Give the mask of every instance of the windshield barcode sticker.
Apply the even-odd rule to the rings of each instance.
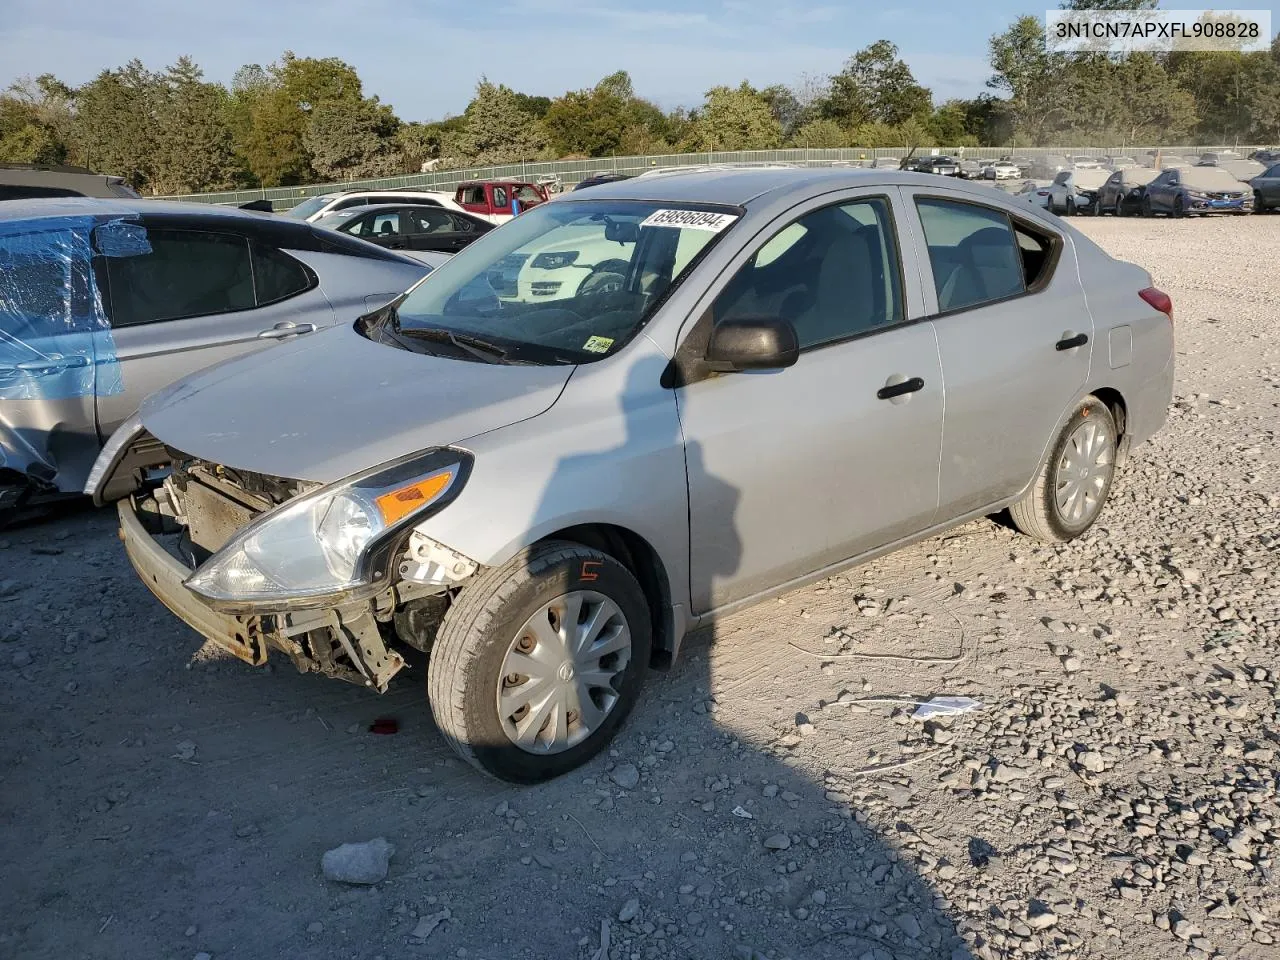
[[[731,225],[738,218],[737,215],[699,211],[672,209],[657,210],[642,222],[639,227],[663,227],[702,230],[712,232],[719,232]]]

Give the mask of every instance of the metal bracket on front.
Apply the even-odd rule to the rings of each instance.
[[[401,579],[415,583],[448,586],[459,583],[474,574],[479,566],[477,562],[429,538],[415,530],[410,537],[406,559],[402,560],[398,569]]]
[[[342,646],[351,662],[363,677],[366,685],[373,687],[381,693],[385,692],[390,681],[405,665],[404,659],[396,652],[388,649],[383,641],[376,621],[369,610],[362,610],[359,614],[344,620],[337,610],[329,610],[328,615],[328,625]]]

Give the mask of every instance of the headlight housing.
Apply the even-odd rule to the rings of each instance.
[[[185,581],[186,586],[218,608],[234,612],[324,606],[333,602],[370,596],[382,589],[400,534],[457,498],[469,474],[473,457],[468,452],[443,447],[396,460],[292,499],[247,525]]]

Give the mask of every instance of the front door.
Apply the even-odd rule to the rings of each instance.
[[[735,603],[928,527],[936,511],[943,410],[940,362],[931,323],[912,321],[919,313],[918,291],[904,284],[894,219],[902,217],[896,189],[873,195],[854,195],[824,206],[814,203],[777,223],[763,241],[738,258],[738,267],[688,337],[705,336],[707,326],[729,318],[765,315],[784,318],[795,326],[802,352],[798,364],[785,370],[727,374],[687,385],[677,392],[685,441],[690,510],[692,604],[697,614]]]
[[[1033,476],[1066,411],[1079,396],[1089,377],[1094,328],[1066,238],[1046,226],[1009,217],[1004,211],[974,202],[971,198],[917,189],[911,191],[924,241],[916,259],[931,267],[932,283],[926,291],[932,298],[946,389],[945,438],[942,449],[939,520],[955,518],[1018,494]]]
[[[146,395],[184,376],[215,363],[332,324],[333,312],[308,269],[281,251],[251,241],[240,234],[148,226],[150,254],[105,258],[112,330],[123,390],[98,397],[98,428],[104,439],[131,414]]]

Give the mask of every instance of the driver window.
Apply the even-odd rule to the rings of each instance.
[[[786,226],[762,245],[717,297],[712,309],[715,322],[746,317],[778,317],[793,324],[801,349],[832,343],[903,321],[904,313],[900,282],[899,256],[887,203],[880,197],[820,209]]]

